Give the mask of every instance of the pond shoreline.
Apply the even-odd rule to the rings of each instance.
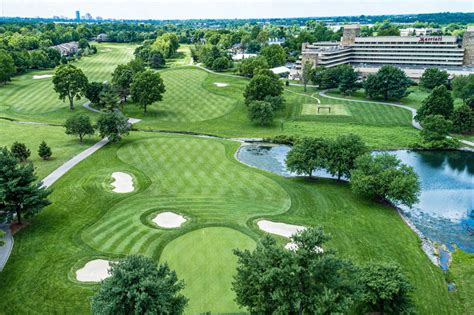
[[[420,240],[420,246],[423,251],[431,262],[445,271],[447,270],[451,261],[451,252],[447,248],[443,241],[437,241],[424,234],[415,224],[403,209],[392,203],[386,203],[394,209],[409,228],[417,235]],[[248,162],[248,158],[242,158],[242,153],[247,147],[252,145],[257,147],[259,146],[271,148],[283,146],[290,147],[290,145],[270,142],[247,143],[243,142],[236,151],[234,155],[235,159],[246,166],[266,171],[288,178],[299,177],[290,174],[286,174],[286,170],[282,170],[281,168],[273,169],[274,164],[271,168],[266,164],[262,164],[262,167]],[[281,164],[282,152],[277,150],[276,156],[272,154],[272,158],[271,162],[277,162]],[[422,150],[413,150],[403,150],[407,152],[412,153],[420,152]],[[377,150],[376,152],[384,152],[391,151],[395,152],[398,150]],[[448,150],[451,151],[472,151],[470,150]],[[316,173],[316,177],[329,178],[324,176],[318,176]],[[452,244],[455,242],[448,242],[448,244]]]

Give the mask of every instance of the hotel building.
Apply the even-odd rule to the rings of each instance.
[[[391,64],[410,71],[406,71],[409,76],[416,78],[420,76],[425,68],[436,67],[445,69],[454,74],[470,70],[466,67],[474,67],[474,26],[469,26],[462,41],[454,36],[386,36],[360,37],[360,25],[345,25],[341,42],[318,42],[311,44],[305,42],[302,46],[302,54],[295,67],[296,74],[300,73],[303,64],[308,61],[315,66],[333,67],[342,64],[351,64],[363,74],[373,72],[383,65]]]

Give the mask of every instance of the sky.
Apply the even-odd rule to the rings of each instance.
[[[155,19],[226,18],[255,18],[332,16],[355,15],[400,14],[446,12],[474,12],[474,0],[336,0],[0,0],[2,7],[2,16],[39,17],[65,16],[73,18],[77,9],[83,14],[88,13],[105,18],[128,19]]]

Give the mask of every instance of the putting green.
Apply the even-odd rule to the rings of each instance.
[[[328,116],[326,115],[335,116],[351,116],[349,109],[345,105],[341,104],[303,104],[301,115],[307,115]]]
[[[186,287],[183,292],[189,299],[189,304],[185,312],[192,314],[202,313],[208,311],[215,313],[226,313],[242,311],[234,301],[235,295],[231,289],[232,279],[237,267],[237,258],[233,253],[233,249],[252,249],[256,246],[254,240],[240,232],[229,228],[219,227],[212,227],[197,230],[186,234],[170,242],[163,251],[160,261],[168,263],[177,273],[178,277],[185,281]]]

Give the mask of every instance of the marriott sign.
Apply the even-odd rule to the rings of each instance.
[[[439,42],[443,40],[443,37],[441,36],[435,36],[431,37],[419,37],[419,41],[422,42]]]

